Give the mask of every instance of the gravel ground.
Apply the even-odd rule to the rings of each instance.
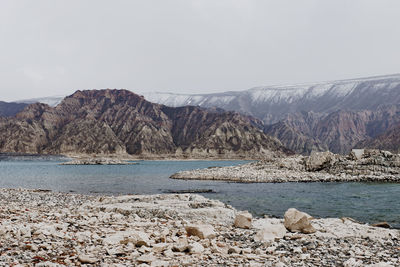
[[[295,233],[284,230],[283,236],[265,240],[255,238],[260,231],[276,226],[282,227],[284,219],[268,218],[253,219],[250,229],[237,228],[233,224],[237,211],[231,207],[215,200],[211,200],[198,195],[186,194],[112,196],[92,196],[20,189],[0,189],[0,266],[207,266],[400,266],[400,230],[379,228],[356,222],[348,218],[313,219],[311,223],[317,232],[311,234]],[[187,229],[195,227],[198,231],[194,234]]]

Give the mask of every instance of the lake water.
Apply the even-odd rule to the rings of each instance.
[[[242,161],[138,161],[139,165],[93,166],[83,166],[59,165],[63,160],[59,158],[35,158],[23,157],[17,159],[0,159],[0,188],[35,188],[50,189],[54,191],[83,193],[84,194],[145,194],[164,193],[169,191],[190,190],[213,190],[214,193],[202,193],[207,197],[217,199],[229,204],[240,210],[248,210],[258,216],[269,215],[281,217],[288,208],[293,207],[317,217],[351,217],[364,222],[371,222],[386,221],[396,227],[400,227],[400,184],[390,183],[302,183],[250,184],[233,183],[217,181],[190,181],[169,179],[170,175],[178,171],[216,166],[225,166],[246,163]]]

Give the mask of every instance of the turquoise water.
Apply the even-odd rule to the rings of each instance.
[[[19,160],[0,160],[0,188],[39,188],[65,192],[73,192],[87,194],[144,194],[163,193],[173,190],[184,190],[211,189],[215,193],[203,193],[204,196],[220,200],[242,210],[246,209],[259,216],[268,215],[282,217],[285,211],[291,207],[307,212],[315,217],[351,217],[364,222],[371,222],[386,221],[396,227],[400,227],[400,184],[390,183],[287,183],[265,184],[246,184],[215,181],[190,181],[169,179],[170,175],[178,171],[216,166],[225,166],[245,163],[245,161],[139,161],[139,165],[95,166],[80,166],[58,165],[63,160],[59,158],[19,158]]]

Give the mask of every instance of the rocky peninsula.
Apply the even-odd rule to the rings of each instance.
[[[73,160],[61,163],[60,165],[134,165],[139,164],[135,162],[131,162],[124,160],[113,158],[82,158],[80,159],[73,159]]]
[[[349,154],[345,156],[331,153],[332,152],[319,152],[313,153],[309,156],[305,156],[297,155],[284,158],[280,157],[271,158],[238,166],[222,167],[217,167],[187,171],[183,171],[172,175],[171,178],[176,179],[217,180],[251,183],[261,182],[266,183],[270,182],[274,183],[287,182],[395,182],[400,182],[400,155],[380,150],[366,150],[361,149],[354,150]]]
[[[400,230],[379,228],[364,224],[360,224],[349,218],[335,219],[315,219],[308,215],[293,209],[286,211],[284,219],[268,218],[253,218],[248,212],[240,212],[221,202],[190,194],[103,196],[94,196],[49,192],[41,190],[11,189],[0,189],[0,266],[207,266],[383,266],[399,266]]]

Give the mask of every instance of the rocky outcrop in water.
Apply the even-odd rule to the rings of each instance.
[[[139,163],[133,162],[131,162],[123,160],[118,159],[106,158],[85,158],[83,159],[76,159],[69,161],[61,163],[60,165],[135,165]]]
[[[144,98],[126,90],[90,90],[86,91],[78,91],[65,99],[55,107],[37,103],[29,106],[12,118],[0,118],[0,152],[10,152],[52,154],[111,154],[124,155],[128,154],[144,157],[164,156],[208,158],[216,157],[231,158],[257,158],[290,152],[281,145],[279,141],[266,135],[258,128],[257,120],[232,112],[226,112],[219,110],[208,110],[192,106],[177,108],[172,108],[148,102]]]
[[[386,151],[374,150],[363,150],[357,155],[353,152],[346,156],[330,153],[332,152],[316,152],[308,156],[295,156],[283,158],[278,158],[245,164],[244,165],[187,171],[183,171],[172,175],[171,178],[176,179],[219,180],[250,183],[257,182],[340,182],[362,181],[400,182],[400,155]]]
[[[0,189],[0,266],[212,266],[352,266],[368,266],[379,263],[383,266],[398,266],[400,262],[398,257],[400,235],[399,230],[378,228],[346,218],[338,219],[317,219],[307,220],[316,232],[310,234],[293,233],[285,229],[286,220],[293,219],[299,223],[296,217],[286,219],[264,218],[255,218],[248,229],[238,228],[233,225],[235,216],[238,212],[233,208],[218,201],[207,199],[198,195],[145,195],[109,196],[89,196],[19,189]]]

